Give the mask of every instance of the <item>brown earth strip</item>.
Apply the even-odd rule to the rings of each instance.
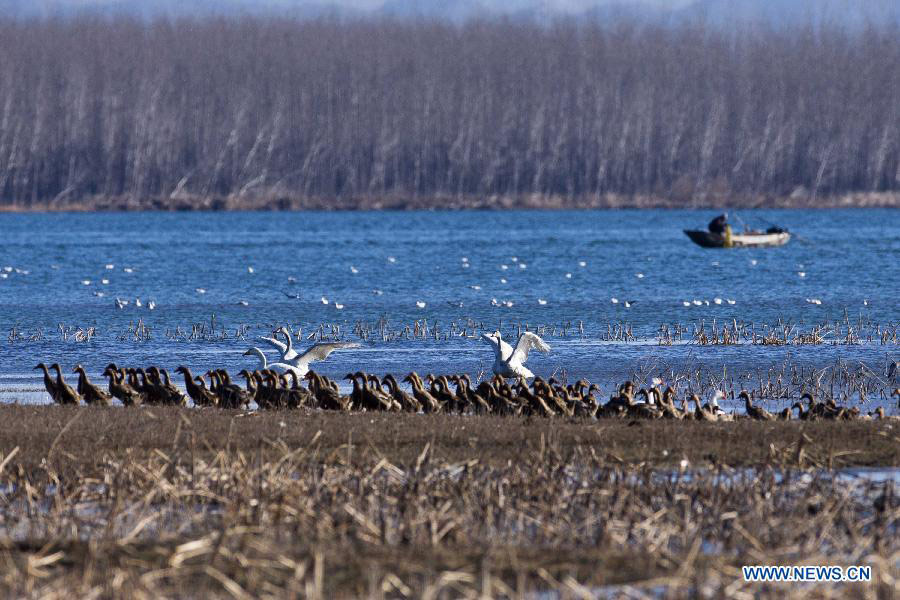
[[[427,443],[440,460],[458,461],[476,458],[491,465],[515,461],[526,452],[538,452],[551,446],[564,453],[578,449],[592,451],[611,464],[646,464],[652,466],[676,466],[685,458],[694,466],[728,465],[733,467],[776,464],[788,467],[900,466],[900,423],[892,421],[759,422],[747,420],[719,423],[611,419],[593,420],[482,416],[428,415],[286,411],[243,413],[238,411],[166,408],[160,407],[139,409],[8,405],[0,406],[0,452],[7,453],[18,446],[16,461],[30,469],[48,460],[59,470],[74,469],[83,474],[92,472],[103,453],[129,453],[137,459],[191,440],[198,456],[213,454],[225,448],[250,452],[285,446],[290,448],[306,446],[314,437],[323,460],[336,454],[366,456],[374,452],[395,463],[404,464],[414,461]]]

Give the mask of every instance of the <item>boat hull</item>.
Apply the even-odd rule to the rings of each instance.
[[[786,232],[773,233],[731,234],[731,247],[770,247],[781,246],[787,243],[790,239],[790,234]],[[685,233],[693,242],[702,247],[709,248],[722,248],[726,247],[725,240],[725,236],[702,230],[684,230]]]

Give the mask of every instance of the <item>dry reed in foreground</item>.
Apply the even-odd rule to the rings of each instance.
[[[900,576],[900,499],[891,482],[792,468],[852,464],[898,465],[898,429],[890,423],[742,423],[738,424],[591,422],[443,416],[274,413],[243,416],[225,411],[74,409],[60,407],[2,407],[0,423],[0,593],[7,596],[182,597],[477,597],[520,596],[542,591],[568,597],[625,593],[624,584],[652,595],[844,597],[891,596]],[[740,578],[740,564],[871,564],[874,583],[815,587],[746,585]]]

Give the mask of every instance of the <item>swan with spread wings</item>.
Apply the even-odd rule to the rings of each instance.
[[[515,349],[503,340],[500,331],[489,334],[482,334],[482,340],[494,349],[495,359],[492,367],[494,374],[509,378],[523,377],[527,379],[535,377],[533,373],[524,366],[530,350],[535,349],[545,353],[552,349],[537,335],[531,332],[522,333],[519,337]]]
[[[291,333],[285,326],[275,331],[273,337],[264,337],[260,338],[280,351],[282,355],[281,364],[289,365],[301,378],[309,371],[309,363],[324,360],[335,350],[346,349],[359,347],[359,344],[350,342],[325,342],[316,344],[301,353],[293,349]],[[282,342],[276,337],[280,334],[285,337],[286,342]]]

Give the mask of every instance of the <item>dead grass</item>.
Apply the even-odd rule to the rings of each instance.
[[[900,500],[891,483],[841,479],[818,467],[854,465],[898,466],[900,447],[897,428],[888,422],[737,423],[590,421],[485,417],[277,412],[252,414],[215,410],[91,408],[3,406],[0,415],[0,593],[5,596],[62,597],[522,597],[540,591],[573,598],[593,596],[609,586],[631,585],[640,593],[671,596],[858,597],[892,594],[898,577]],[[872,564],[875,583],[855,586],[762,586],[741,581],[741,564],[818,564]],[[625,588],[612,587],[609,596],[623,595]]]
[[[590,448],[613,464],[622,463],[673,466],[685,458],[695,465],[753,466],[776,463],[785,467],[836,466],[900,466],[900,424],[889,421],[847,422],[771,422],[741,421],[720,423],[655,421],[555,419],[492,416],[416,415],[397,413],[338,413],[319,411],[263,411],[251,413],[218,409],[206,410],[157,407],[139,409],[18,405],[0,405],[0,452],[7,453],[18,446],[17,462],[32,468],[49,459],[57,470],[75,469],[85,475],[102,454],[129,452],[136,457],[150,456],[157,450],[169,451],[177,441],[193,440],[193,453],[204,457],[225,449],[257,452],[281,444],[296,448],[315,440],[325,454],[341,451],[364,454],[372,447],[391,462],[406,463],[415,459],[427,443],[436,459],[452,461],[475,459],[496,465],[518,460],[523,452],[537,451],[551,443],[562,451]],[[802,457],[793,450],[801,446]]]

